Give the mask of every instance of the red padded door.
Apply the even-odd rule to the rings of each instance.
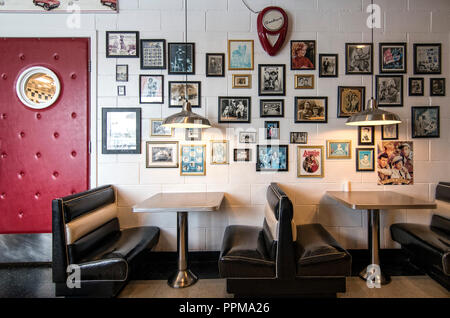
[[[89,181],[89,39],[72,38],[2,38],[0,44],[0,233],[51,233],[51,203],[52,199],[88,189]],[[56,102],[48,108],[38,110],[27,107],[20,100],[16,93],[16,83],[20,74],[25,70],[34,66],[41,66],[49,69],[57,75],[61,84],[61,92]]]

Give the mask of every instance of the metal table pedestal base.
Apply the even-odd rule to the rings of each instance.
[[[173,287],[174,288],[182,288],[190,286],[196,283],[198,279],[196,275],[192,273],[189,269],[185,270],[179,270],[172,275],[169,279],[168,282],[169,286]]]

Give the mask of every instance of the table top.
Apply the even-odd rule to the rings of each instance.
[[[326,194],[337,201],[352,209],[358,210],[377,209],[436,209],[436,203],[419,199],[406,195],[394,192],[386,191],[351,191],[347,192],[341,191],[327,191]]]
[[[132,212],[201,212],[216,211],[219,209],[224,197],[224,192],[193,192],[189,193],[159,193],[132,207]]]

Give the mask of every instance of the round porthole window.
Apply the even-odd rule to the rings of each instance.
[[[16,89],[17,96],[25,106],[35,109],[43,109],[48,107],[55,103],[60,93],[60,83],[56,74],[47,68],[43,67],[31,67],[20,74],[17,82]]]

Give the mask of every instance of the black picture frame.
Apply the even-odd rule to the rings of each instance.
[[[126,86],[124,85],[121,85],[117,86],[117,96],[126,96]]]
[[[225,77],[225,54],[223,53],[206,53],[206,59],[205,57],[206,62],[205,69],[206,77]],[[220,57],[221,59],[221,73],[217,74],[218,73],[211,73],[209,59],[211,57]]]
[[[403,75],[376,75],[376,95],[379,107],[402,107],[404,103],[404,92]],[[394,81],[395,83],[399,83],[400,85],[400,90],[399,94],[400,100],[398,103],[389,103],[383,102],[383,98],[382,96],[381,95],[382,93],[380,89],[380,84],[379,82],[383,79],[390,79]],[[387,92],[391,92],[390,88],[386,88]],[[384,97],[384,98],[388,98],[389,97]]]
[[[357,148],[355,149],[356,165],[356,171],[360,172],[369,171],[375,171],[375,148]],[[360,155],[358,154],[362,151],[370,151],[371,153],[371,167],[368,169],[364,169],[360,168],[359,159]]]
[[[425,90],[424,78],[422,77],[410,77],[408,80],[408,96],[424,96],[424,88]],[[413,92],[413,81],[417,81],[420,82],[420,86],[421,88],[420,92]]]
[[[294,114],[295,118],[294,123],[328,123],[328,97],[324,96],[296,96],[294,99]],[[311,106],[311,100],[324,100],[324,105],[323,116],[322,120],[314,119],[308,119],[308,117],[314,118],[313,113],[309,114],[305,114],[305,107],[300,115],[299,101],[303,100],[308,101]],[[312,108],[311,112],[315,111],[314,110],[315,104]]]
[[[261,96],[285,96],[286,94],[286,65],[284,64],[258,64],[258,95]],[[264,68],[276,68],[281,69],[283,73],[282,78],[282,89],[272,93],[265,88],[262,84],[262,73]],[[266,81],[264,81],[265,85]]]
[[[234,162],[250,162],[251,160],[251,149],[247,148],[241,149],[243,148],[235,148],[233,152],[233,156]],[[239,160],[238,157],[238,152],[240,152],[242,151],[246,153],[246,156],[244,160]]]
[[[411,108],[411,124],[412,138],[440,138],[440,107],[438,106],[414,106],[412,107]],[[418,125],[416,125],[416,112],[423,111],[427,111],[430,110],[434,110],[436,113],[436,124],[435,122],[436,127],[435,132],[431,134],[427,134],[423,133],[420,131],[418,131]],[[423,112],[422,114],[419,115],[423,115]]]
[[[441,74],[442,72],[442,47],[441,43],[415,43],[413,46],[414,50],[414,54],[413,58],[414,64],[414,74]],[[418,64],[422,62],[418,59],[418,49],[422,47],[434,47],[438,48],[438,54],[437,56],[438,60],[437,62],[438,66],[432,70],[426,70],[427,67],[423,64],[420,68]]]
[[[202,129],[200,128],[185,128],[185,141],[201,141],[202,139]],[[193,132],[197,135],[193,137],[189,135],[191,133],[189,132]]]
[[[381,128],[381,136],[382,140],[398,140],[399,138],[399,124],[394,124],[390,125],[382,125]],[[395,128],[395,137],[386,137],[385,134],[385,127],[387,127],[388,126],[394,126]]]
[[[446,79],[444,78],[430,78],[430,96],[446,96]],[[438,88],[434,87],[434,83],[437,83],[440,82],[442,83],[440,88]]]
[[[256,171],[271,171],[284,172],[289,171],[289,146],[287,145],[257,145],[256,156]],[[262,163],[260,155],[260,150],[262,149],[266,149],[266,153],[268,149],[284,149],[285,153],[284,164],[284,168],[266,168],[262,167]],[[279,165],[282,166],[282,164]]]
[[[129,69],[127,64],[119,64],[117,65],[116,66],[116,82],[128,82],[129,78]],[[126,70],[124,76],[123,74],[124,78],[123,79],[121,78],[119,72],[119,68],[122,68],[120,67],[125,67]]]
[[[264,122],[265,134],[265,139],[270,140],[275,139],[279,140],[280,138],[280,122],[278,121],[266,121]],[[269,128],[276,129],[276,133],[269,134]]]
[[[141,154],[141,108],[102,108],[102,154]],[[108,134],[108,113],[135,113],[136,121],[135,125],[136,127],[136,145],[135,149],[108,149],[108,136],[112,134]],[[117,148],[123,148],[122,146]]]
[[[308,133],[306,132],[290,132],[290,143],[293,144],[307,144],[308,140]],[[303,138],[304,138],[304,141],[298,141],[298,139],[300,138],[295,135],[297,134]]]
[[[166,69],[166,40],[164,39],[141,39],[140,42],[140,68],[143,69]],[[153,59],[156,57],[152,56],[147,56],[155,53],[147,52],[151,49],[147,48],[146,47],[146,43],[161,43],[161,52],[157,54],[160,55],[162,60],[162,64],[159,66],[151,66],[145,64],[146,60],[146,58]]]
[[[198,103],[192,102],[195,100],[190,98],[190,94],[189,97],[189,102],[191,103],[191,107],[194,108],[200,108],[201,106],[201,97],[202,99],[201,90],[201,82],[199,81],[170,81],[168,82],[169,104],[169,108],[179,108],[183,106],[185,94],[185,87],[187,83],[188,87],[190,85],[194,85],[192,86],[197,87],[196,92],[197,90],[197,99]],[[182,89],[182,92],[178,95],[182,97],[181,102],[180,104],[174,104],[172,98],[173,100],[174,95],[173,90],[174,85],[181,85]]]
[[[168,74],[175,75],[191,75],[195,74],[195,43],[191,42],[183,43],[185,42],[168,42]],[[184,70],[185,66],[186,68],[185,56],[179,56],[177,59],[175,50],[182,50],[184,46],[185,52],[191,52],[186,55],[191,56],[191,71]],[[178,68],[182,68],[181,70],[177,70]]]
[[[139,58],[139,31],[106,31],[106,58]],[[135,53],[133,54],[111,54],[110,45],[111,47],[111,35],[115,35],[114,34],[125,34],[133,34],[135,37],[135,50],[134,48]]]
[[[358,126],[358,145],[374,145],[375,143],[375,126]],[[362,129],[370,129],[370,141],[366,141],[362,140],[363,135],[362,131],[364,130]]]
[[[345,69],[346,75],[372,75],[373,73],[373,57],[374,53],[373,48],[373,44],[371,43],[345,43]],[[370,70],[366,71],[359,71],[361,70],[356,71],[352,70],[354,66],[350,65],[350,55],[349,57],[350,49],[354,47],[356,49],[363,49],[363,47],[369,47],[370,56],[369,59],[370,59],[368,67],[370,67]],[[357,64],[359,70],[361,67],[361,63],[360,65],[361,61],[359,64]],[[363,63],[362,66],[366,66],[366,63]],[[368,61],[363,61],[366,62]]]
[[[379,72],[382,74],[407,73],[407,43],[403,42],[384,42],[379,44]],[[401,48],[402,52],[401,61],[402,59],[402,69],[397,66],[394,66],[398,64],[399,57],[393,55],[397,52],[392,52],[392,49],[397,50],[395,49]],[[391,60],[390,61],[392,68],[389,68],[385,63],[385,58]],[[391,47],[391,52],[386,51]],[[385,52],[389,52],[386,54],[386,58],[385,56]]]
[[[251,97],[249,96],[236,96],[232,97],[228,96],[219,96],[218,99],[218,123],[250,123],[251,121]],[[231,105],[229,104],[233,102],[233,100],[241,100],[246,101],[247,106],[247,110],[246,115],[243,119],[238,119],[238,114],[233,114],[237,111],[231,109],[230,114],[235,115],[236,119],[233,120],[229,119],[223,119],[223,115],[226,107]],[[226,106],[225,105],[225,101],[228,100],[228,102]],[[236,104],[236,102],[233,103]]]
[[[338,91],[337,96],[338,94],[337,116],[339,118],[347,118],[365,109],[365,86],[338,86]],[[344,94],[346,90],[351,91],[355,90],[358,91],[361,97],[358,101],[359,105],[356,110],[350,110],[350,112],[345,112],[343,108],[343,103],[345,98],[349,98],[350,96],[346,95],[344,98],[343,94]],[[353,98],[354,95],[351,96]],[[353,105],[350,106],[353,107]],[[356,93],[351,93],[354,94]]]
[[[337,78],[339,75],[339,55],[337,54],[319,54],[319,78]],[[325,66],[322,59],[327,57],[330,58],[330,57],[335,59],[334,70],[334,74],[324,74],[324,66]]]
[[[316,62],[317,46],[315,40],[290,40],[290,70],[316,70]],[[300,60],[296,60],[297,50],[304,48],[305,43],[307,47],[304,54],[303,58]],[[301,66],[305,63],[308,64],[308,60],[313,66],[305,67]]]
[[[260,117],[263,118],[269,118],[284,117],[284,107],[285,107],[284,103],[284,99],[261,99],[260,102]],[[264,114],[264,109],[266,104],[270,104],[271,103],[279,103],[280,105],[280,111],[278,115],[268,115]]]
[[[139,77],[139,103],[142,104],[163,104],[164,102],[164,75],[159,75],[141,74]],[[144,93],[143,89],[143,85],[142,81],[146,78],[160,78],[161,88],[161,96],[155,96],[155,101],[145,101],[144,98],[143,93]]]

